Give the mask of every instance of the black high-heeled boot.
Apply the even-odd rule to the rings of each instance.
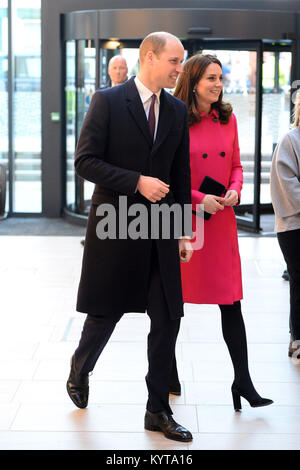
[[[267,406],[273,403],[273,400],[261,397],[257,394],[257,396],[255,397],[250,397],[244,392],[233,382],[231,389],[232,393],[233,400],[233,404],[235,411],[239,411],[242,409],[241,402],[241,396],[248,401],[251,407],[258,407]]]
[[[249,403],[253,407],[267,406],[274,402],[270,399],[261,397],[257,392],[254,386],[249,372],[248,363],[247,343],[245,327],[241,310],[241,306],[239,301],[238,301],[231,305],[219,305],[221,311],[223,336],[229,351],[234,369],[234,374],[235,378],[231,388],[232,392],[234,410],[239,411],[242,409],[240,397],[245,398]]]

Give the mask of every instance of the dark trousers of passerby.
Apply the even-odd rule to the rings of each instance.
[[[300,229],[283,232],[279,232],[277,235],[280,247],[287,265],[287,269],[289,274],[290,292],[290,312],[289,323],[290,333],[294,341],[295,340],[300,340]]]

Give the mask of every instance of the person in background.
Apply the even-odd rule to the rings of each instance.
[[[123,56],[119,55],[114,55],[110,60],[108,66],[108,74],[110,78],[110,80],[107,86],[109,87],[113,87],[120,84],[124,83],[128,78],[128,69],[126,60]]]
[[[236,221],[233,206],[239,203],[243,180],[243,172],[241,164],[238,139],[237,122],[231,105],[223,101],[222,63],[214,56],[197,54],[186,61],[173,95],[187,104],[189,120],[191,177],[192,185],[192,207],[196,211],[196,204],[203,204],[205,212],[210,213],[210,218],[204,221],[204,244],[201,250],[195,250],[191,261],[186,265],[181,265],[183,297],[184,302],[198,304],[218,304],[221,312],[222,332],[231,357],[234,369],[234,381],[232,385],[233,404],[236,411],[241,409],[241,395],[254,407],[270,405],[272,400],[261,397],[254,387],[249,373],[246,334],[241,308],[242,289],[241,265],[239,252]],[[224,197],[213,194],[205,194],[198,189],[206,175],[225,185]],[[173,365],[173,376],[177,377],[176,367]],[[204,213],[192,217],[200,217]]]
[[[289,323],[290,341],[288,351],[290,357],[296,354],[300,359],[300,353],[296,353],[300,345],[300,94],[298,91],[296,98],[293,121],[291,130],[285,134],[276,147],[273,155],[270,178],[271,197],[275,215],[275,229],[280,247],[286,263],[289,277],[290,291],[290,308]]]

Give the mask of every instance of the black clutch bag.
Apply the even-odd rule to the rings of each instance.
[[[208,176],[205,176],[199,188],[199,191],[204,193],[206,194],[210,194],[218,196],[222,196],[226,191],[226,187],[221,183],[214,179]],[[210,219],[210,218],[212,214],[209,213],[204,211],[204,219],[206,220]]]

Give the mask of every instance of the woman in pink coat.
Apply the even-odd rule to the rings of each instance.
[[[222,65],[215,56],[198,54],[188,59],[183,68],[174,95],[186,103],[188,109],[190,130],[190,156],[193,210],[196,211],[196,204],[203,204],[205,212],[211,214],[210,218],[204,221],[204,244],[202,249],[195,250],[189,263],[181,263],[183,294],[184,302],[199,304],[218,304],[221,312],[222,329],[224,338],[230,353],[234,369],[234,381],[232,387],[233,402],[235,410],[241,410],[240,396],[246,398],[253,407],[270,405],[273,401],[262,397],[255,390],[248,369],[247,342],[240,301],[243,297],[241,271],[236,222],[233,206],[239,203],[243,180],[243,174],[240,158],[236,118],[232,111],[231,105],[223,102]],[[205,176],[209,176],[225,186],[225,194],[219,196],[200,192],[199,188]],[[180,389],[175,360],[172,375],[170,392]],[[203,214],[193,215],[194,226],[196,217],[203,216]]]

